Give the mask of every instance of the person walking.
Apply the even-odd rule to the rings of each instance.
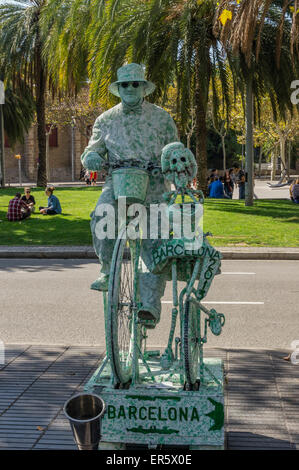
[[[43,214],[44,215],[52,215],[61,214],[62,211],[59,199],[55,196],[53,195],[53,191],[56,189],[52,186],[46,188],[45,193],[48,197],[48,206],[46,207],[42,207],[44,206],[39,207],[39,212]]]
[[[84,175],[84,179],[87,186],[91,185],[90,176],[90,171],[87,169],[86,168]]]
[[[90,176],[91,184],[92,186],[96,186],[98,173],[97,171],[90,171]]]
[[[245,174],[243,170],[241,169],[239,164],[238,163],[234,163],[233,165],[233,169],[236,177],[236,183],[239,187],[239,199],[245,199]]]
[[[233,171],[232,169],[225,171],[224,180],[224,189],[225,197],[232,199],[233,191],[233,183],[232,179],[231,174]]]
[[[21,198],[21,193],[16,193],[15,197],[9,201],[8,211],[7,214],[8,221],[20,221],[30,216],[31,212],[26,203]]]

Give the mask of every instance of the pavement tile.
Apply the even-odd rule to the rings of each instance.
[[[64,402],[76,391],[82,390],[82,386],[93,373],[103,354],[103,349],[99,347],[73,346],[22,345],[18,347],[13,345],[8,350],[7,365],[0,373],[1,384],[0,393],[0,449],[75,449],[70,426],[63,414],[62,409]],[[299,440],[296,419],[299,414],[299,405],[296,393],[298,370],[290,369],[288,363],[281,363],[282,351],[250,350],[229,350],[205,348],[210,357],[223,357],[228,381],[225,388],[225,395],[227,415],[226,429],[228,434],[228,449],[289,449],[298,446],[289,441]],[[291,370],[289,383],[287,376]],[[276,362],[279,366],[275,369]]]

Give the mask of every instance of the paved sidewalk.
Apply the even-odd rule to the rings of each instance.
[[[62,412],[63,403],[73,394],[82,391],[83,386],[97,366],[102,353],[98,347],[6,345],[6,364],[0,367],[0,449],[75,449],[70,428]],[[273,449],[284,450],[299,449],[299,404],[298,399],[299,367],[281,360],[286,351],[272,350],[242,350],[206,349],[206,357],[222,357],[225,365],[226,381],[226,432],[228,449]]]
[[[70,259],[97,259],[97,257],[92,246],[35,246],[12,246],[0,245],[0,258],[25,258]],[[247,247],[235,246],[233,247],[216,247],[223,255],[224,260],[225,259],[281,260],[299,260],[299,248],[286,247]]]

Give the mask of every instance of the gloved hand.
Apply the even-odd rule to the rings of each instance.
[[[87,169],[93,171],[98,171],[102,169],[104,162],[105,164],[105,159],[101,157],[98,153],[94,152],[88,152],[84,157],[82,161],[83,166]]]

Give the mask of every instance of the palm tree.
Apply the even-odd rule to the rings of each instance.
[[[91,25],[93,21],[98,21],[99,13],[91,9],[92,0],[48,0],[42,11],[40,22],[42,32],[45,39],[43,45],[44,56],[47,57],[48,70],[52,85],[62,93],[69,95],[76,95],[82,87],[86,84],[88,77],[88,56],[89,52],[88,35],[88,29]],[[94,12],[95,18],[91,17]]]
[[[34,120],[35,114],[35,106],[33,97],[29,87],[25,85],[23,81],[19,81],[18,85],[13,89],[12,84],[7,81],[4,84],[4,77],[2,72],[0,70],[0,77],[5,89],[5,97],[4,104],[0,106],[0,158],[1,187],[5,187],[5,176],[4,153],[4,131],[12,147],[18,141],[22,143],[24,140],[24,133],[27,133]]]
[[[22,83],[20,83],[18,89],[13,90],[13,88],[8,84],[6,84],[5,95],[5,105],[3,106],[4,124],[4,129],[10,144],[12,146],[17,142],[24,143],[24,134],[27,133],[34,120],[35,112],[35,106],[33,97],[29,88]]]
[[[5,75],[5,79],[11,81],[14,89],[21,79],[27,87],[29,86],[35,98],[37,121],[38,143],[38,156],[39,162],[37,180],[37,186],[46,186],[47,182],[46,173],[46,134],[45,111],[45,96],[48,74],[46,61],[43,55],[43,47],[44,37],[41,32],[40,21],[42,10],[46,3],[46,0],[16,0],[12,3],[7,3],[0,5],[0,44],[1,50],[0,65]]]
[[[293,109],[290,99],[290,88],[292,81],[296,78],[299,71],[298,52],[299,26],[296,14],[299,6],[299,1],[279,0],[254,0],[248,1],[242,0],[237,3],[230,0],[221,0],[215,18],[214,33],[219,36],[230,58],[230,66],[234,72],[235,82],[241,92],[246,95],[246,169],[248,177],[245,205],[253,205],[253,107],[255,99],[258,116],[260,104],[260,96],[268,94],[270,97],[275,121],[278,115],[285,119],[287,109],[292,113]],[[231,12],[230,19],[221,25],[219,19],[223,11]],[[290,9],[293,3],[294,13]]]
[[[91,92],[93,99],[107,100],[107,86],[114,76],[118,67],[126,60],[140,62],[146,65],[148,72],[148,78],[156,84],[156,90],[151,99],[162,103],[166,101],[168,87],[175,82],[177,89],[177,120],[181,133],[185,133],[191,111],[195,109],[196,156],[198,164],[198,185],[201,189],[206,190],[207,160],[207,129],[206,118],[210,83],[213,88],[213,111],[217,112],[220,98],[215,79],[220,78],[220,93],[228,110],[229,104],[228,82],[225,58],[222,52],[220,43],[213,34],[212,27],[217,4],[216,0],[159,0],[137,1],[95,0],[94,5],[94,14],[102,8],[102,16],[91,23],[88,29],[89,49],[89,75],[91,82]]]

